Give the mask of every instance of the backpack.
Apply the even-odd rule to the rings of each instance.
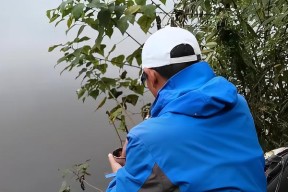
[[[266,153],[265,154],[265,170],[267,181],[267,192],[287,192],[288,190],[288,147],[283,147],[271,151]]]

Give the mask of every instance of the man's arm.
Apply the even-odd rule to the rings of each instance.
[[[123,167],[117,163],[110,153],[108,157],[113,172],[117,172],[115,177],[110,183],[106,191],[107,192],[135,192],[140,190],[148,179],[152,172],[155,163],[150,154],[143,143],[137,138],[130,134],[128,136],[128,142],[126,152],[126,163]]]
[[[108,159],[113,173],[117,172],[121,167],[122,169],[122,166],[118,163],[116,161],[111,153],[108,154]]]

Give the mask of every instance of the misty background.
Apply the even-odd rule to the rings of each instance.
[[[54,24],[50,24],[46,15],[46,10],[57,7],[61,2],[60,0],[45,0],[7,1],[1,0],[0,54],[0,130],[0,192],[57,192],[61,186],[62,174],[58,169],[70,168],[76,163],[81,163],[91,158],[89,171],[93,175],[86,179],[92,184],[104,190],[110,180],[104,179],[104,174],[110,172],[106,154],[119,146],[119,142],[112,127],[108,122],[105,109],[95,112],[97,103],[89,99],[84,103],[77,99],[76,91],[80,86],[80,80],[75,80],[75,73],[64,73],[60,75],[61,67],[53,68],[61,54],[57,50],[48,54],[48,46],[68,41],[64,26],[55,28]],[[67,181],[75,184],[71,191],[81,191],[80,186],[73,181]],[[87,191],[93,191],[87,187]]]

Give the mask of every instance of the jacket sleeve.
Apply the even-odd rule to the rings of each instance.
[[[107,188],[106,192],[136,192],[140,190],[142,186],[149,177],[151,175],[153,167],[155,163],[154,163],[153,159],[143,143],[136,137],[129,133],[128,138],[128,142],[126,152],[126,163],[123,167],[118,170],[116,175]]]

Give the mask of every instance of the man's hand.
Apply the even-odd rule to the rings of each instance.
[[[112,154],[110,152],[108,155],[109,162],[113,173],[117,172],[118,170],[119,169],[123,167],[118,163],[116,162]]]

